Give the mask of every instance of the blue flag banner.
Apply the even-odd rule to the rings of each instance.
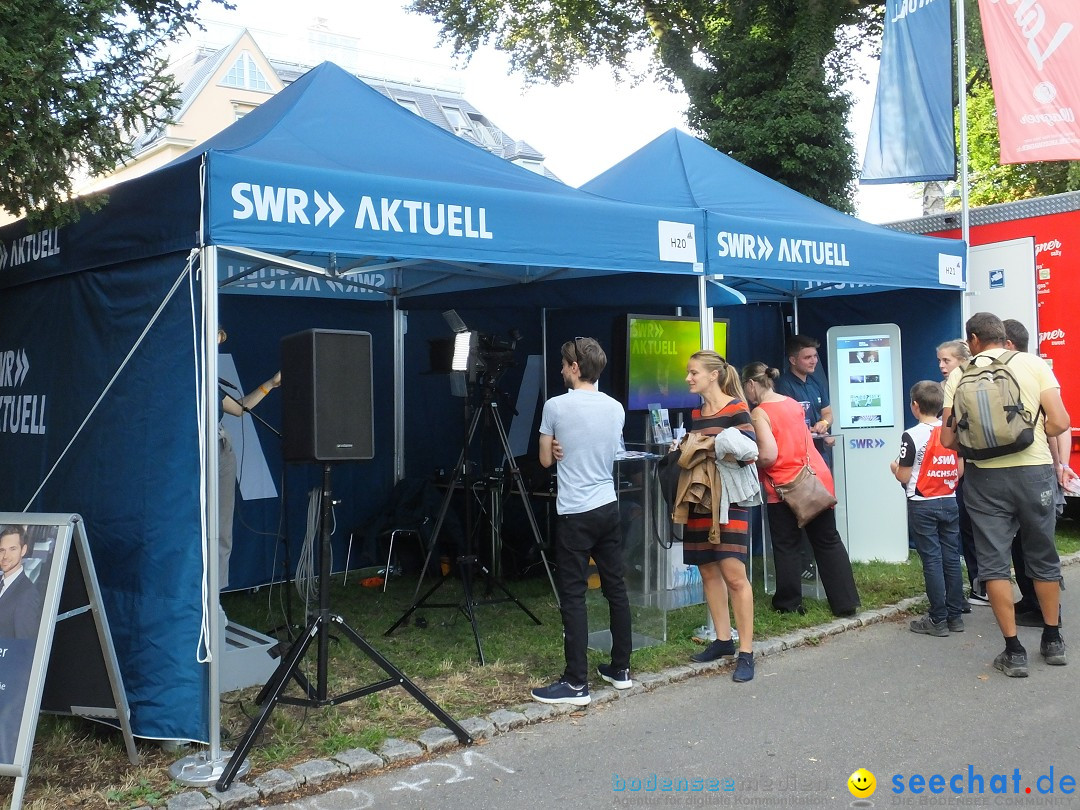
[[[888,0],[887,4],[879,78],[861,179],[862,184],[913,182],[954,178],[957,174],[953,106],[952,76],[951,7],[949,0]]]

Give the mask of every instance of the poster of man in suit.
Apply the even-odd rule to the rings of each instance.
[[[28,639],[36,636],[42,608],[42,598],[37,586],[30,578],[24,564],[29,548],[26,530],[18,525],[0,526],[0,612],[0,639]]]
[[[9,764],[13,763],[43,606],[42,590],[46,582],[36,583],[43,571],[41,557],[29,557],[32,547],[26,529],[20,525],[0,525],[0,763]]]

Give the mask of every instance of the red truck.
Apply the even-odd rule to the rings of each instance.
[[[1064,403],[1072,418],[1072,436],[1071,467],[1080,470],[1080,192],[1070,192],[1033,199],[970,209],[970,245],[975,246],[1033,236],[1035,245],[1036,287],[1038,343],[1033,335],[1031,350],[1036,350],[1050,363],[1061,385]],[[960,239],[960,212],[949,212],[891,224],[886,227],[906,232]],[[1073,497],[1070,504],[1070,512],[1080,507],[1080,498]],[[1069,333],[1074,337],[1071,351],[1068,342]]]

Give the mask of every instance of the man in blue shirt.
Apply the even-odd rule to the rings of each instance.
[[[827,383],[813,375],[819,363],[818,349],[821,343],[813,337],[802,335],[793,335],[787,340],[786,349],[788,368],[777,380],[774,387],[776,392],[792,398],[802,405],[807,425],[814,437],[815,445],[828,465],[832,466],[832,446],[836,440],[830,434],[833,418]]]

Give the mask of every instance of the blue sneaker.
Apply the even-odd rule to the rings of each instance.
[[[591,701],[587,684],[582,686],[574,686],[562,679],[548,686],[536,688],[531,690],[532,697],[539,702],[551,704],[568,704],[578,706],[587,706]]]
[[[735,669],[732,676],[733,682],[747,682],[753,679],[754,675],[754,658],[752,652],[739,652]]]
[[[629,689],[633,685],[629,669],[615,670],[612,664],[600,664],[597,668],[598,673],[602,679],[612,685],[617,690]]]

